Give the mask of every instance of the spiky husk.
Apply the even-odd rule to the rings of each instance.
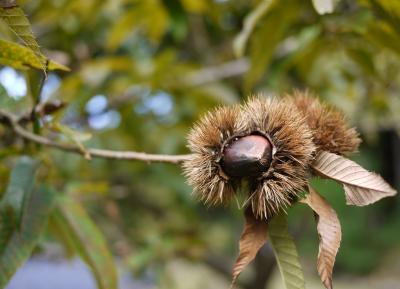
[[[361,141],[357,132],[354,128],[349,127],[343,113],[336,108],[330,105],[321,102],[315,97],[306,92],[295,92],[292,99],[299,110],[305,116],[309,127],[313,133],[313,138],[318,151],[323,150],[342,155],[346,155],[356,151]]]
[[[266,134],[271,140],[275,148],[273,154],[271,165],[268,171],[264,172],[261,178],[255,182],[254,190],[251,196],[251,204],[255,215],[267,218],[275,214],[280,210],[290,205],[295,198],[307,183],[308,175],[308,168],[314,156],[315,147],[312,140],[312,133],[308,127],[303,116],[298,111],[293,102],[288,99],[264,98],[256,97],[251,99],[243,106],[239,126],[241,130],[248,134],[255,132],[260,132]]]
[[[227,177],[222,170],[219,164],[222,154],[222,146],[226,140],[232,136],[238,131],[236,120],[240,111],[238,106],[222,107],[210,112],[195,124],[188,136],[188,147],[193,153],[191,159],[183,163],[184,172],[188,180],[188,183],[193,186],[195,191],[200,199],[207,204],[214,205],[221,203],[222,204],[228,203],[234,195],[234,182]]]
[[[315,149],[312,139],[312,134],[307,125],[304,118],[298,111],[292,101],[259,96],[251,99],[245,104],[241,106],[227,107],[221,108],[209,113],[196,124],[190,133],[188,139],[189,147],[193,154],[190,160],[184,163],[184,171],[189,183],[193,186],[200,199],[209,204],[227,203],[234,195],[239,180],[231,179],[225,174],[219,164],[222,154],[224,144],[232,137],[238,135],[242,136],[256,133],[264,135],[270,139],[274,147],[273,156],[270,168],[257,179],[249,179],[251,191],[249,197],[254,214],[259,217],[268,218],[280,210],[290,205],[295,196],[300,192],[307,183],[308,167],[313,158]]]

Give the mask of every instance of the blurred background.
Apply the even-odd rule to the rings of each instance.
[[[32,24],[35,33],[45,55],[71,68],[70,72],[50,72],[41,93],[41,102],[62,100],[67,106],[48,120],[69,128],[86,140],[84,146],[121,150],[130,150],[167,154],[188,154],[185,137],[193,124],[207,111],[218,105],[228,105],[242,101],[252,94],[278,95],[291,92],[295,89],[307,90],[342,109],[350,121],[361,132],[363,143],[359,152],[351,157],[367,169],[379,172],[394,188],[400,189],[400,2],[396,0],[336,0],[334,12],[325,14],[316,8],[321,1],[279,0],[272,1],[224,0],[68,0],[19,1]],[[179,167],[175,165],[94,159],[89,161],[81,157],[43,147],[36,155],[44,161],[46,169],[40,177],[64,193],[73,194],[86,209],[105,237],[119,268],[121,288],[180,288],[185,289],[228,288],[243,222],[242,213],[235,204],[227,208],[207,208],[194,199]],[[345,206],[343,189],[331,181],[314,180],[314,184],[336,209],[342,224],[343,237],[334,272],[334,288],[381,288],[400,289],[400,201],[398,197],[385,199],[371,206],[362,208]],[[62,239],[57,237],[50,221],[48,231],[32,257],[17,273],[8,285],[7,289],[95,288],[95,282],[87,266],[70,252]],[[323,288],[315,268],[318,246],[318,239],[312,212],[301,204],[290,211],[290,230],[294,235],[304,269],[308,288]],[[26,72],[0,65],[0,107],[20,115],[33,106],[28,96],[32,83]],[[248,289],[281,288],[281,281],[268,244],[239,279],[238,288]],[[7,183],[11,159],[22,152],[21,145],[7,143],[5,128],[0,127],[0,183]],[[15,36],[0,22],[0,37],[12,41]],[[43,130],[43,134],[51,134],[51,130]]]

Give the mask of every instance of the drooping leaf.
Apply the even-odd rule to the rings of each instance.
[[[4,216],[9,216],[13,215],[14,220],[19,224],[22,217],[23,209],[23,204],[26,199],[28,199],[33,187],[35,178],[35,174],[38,167],[38,162],[30,157],[23,156],[19,159],[11,172],[10,179],[7,189],[0,203],[0,211],[4,212],[2,220],[0,221],[8,221],[3,218],[7,218]]]
[[[233,49],[237,57],[243,57],[247,43],[249,38],[255,27],[257,23],[260,19],[268,10],[273,2],[273,0],[262,0],[258,5],[252,12],[248,14],[244,20],[243,27],[241,31],[235,38],[233,42]]]
[[[24,45],[31,49],[41,65],[41,69],[45,69],[45,64],[46,60],[42,53],[41,54],[40,48],[33,34],[30,22],[22,10],[15,1],[5,1],[4,5],[0,5],[0,18],[4,20],[12,31],[13,31],[18,38],[21,39]]]
[[[49,214],[52,210],[56,195],[53,190],[42,185],[39,189],[33,190],[24,204],[21,226],[21,230],[14,230],[10,238],[5,246],[1,255],[0,256],[0,288],[4,288],[17,269],[29,258],[31,254],[42,234],[47,222]]]
[[[239,241],[239,255],[236,260],[233,269],[232,283],[231,288],[234,284],[239,275],[254,258],[262,246],[266,243],[267,237],[267,222],[264,220],[260,220],[256,219],[251,209],[247,209],[245,213],[245,225]]]
[[[325,287],[328,289],[332,289],[332,273],[337,253],[340,246],[341,238],[341,226],[339,220],[335,211],[329,204],[316,190],[309,186],[309,194],[301,201],[309,206],[314,212],[317,222],[317,228],[319,239],[319,249],[317,265],[317,270]]]
[[[117,283],[117,273],[111,253],[107,247],[106,242],[102,234],[95,224],[88,215],[82,205],[69,196],[65,196],[60,202],[52,217],[52,221],[56,223],[65,238],[67,243],[71,245],[72,244],[76,251],[91,269],[96,279],[99,289],[114,289],[118,288]]]
[[[57,218],[60,218],[59,213],[59,211],[55,208],[49,218],[48,225],[48,229],[49,234],[53,237],[63,246],[64,252],[63,252],[66,257],[66,258],[70,258],[74,257],[77,253],[77,249],[75,247],[73,240],[66,229],[65,230],[65,226],[60,225],[61,223],[59,219]]]
[[[296,247],[292,238],[289,234],[287,226],[287,217],[283,212],[273,218],[270,223],[268,229],[269,236],[283,281],[286,289],[305,289],[305,282]]]
[[[346,204],[351,205],[364,206],[375,202],[385,197],[392,196],[398,193],[380,176],[366,170],[356,163],[341,156],[329,152],[322,151],[317,156],[312,166],[316,173],[321,176],[332,179],[344,185],[344,187],[346,198]]]
[[[333,12],[336,5],[337,0],[312,0],[313,5],[316,11],[321,15]]]
[[[29,68],[42,69],[42,65],[41,62],[32,50],[24,46],[15,43],[0,39],[0,65],[7,65],[13,67],[17,69],[27,69]],[[58,70],[69,71],[69,68],[54,61],[50,60],[47,66],[47,70]],[[41,56],[43,60],[46,60],[44,56]]]

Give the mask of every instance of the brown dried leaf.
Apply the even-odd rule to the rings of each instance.
[[[392,196],[398,193],[380,176],[374,173],[367,171],[356,163],[350,160],[338,155],[324,151],[322,151],[317,156],[312,166],[316,173],[324,177],[332,179],[343,184],[346,197],[346,203],[349,205],[365,206],[375,202],[385,197]]]
[[[340,246],[341,238],[341,225],[336,213],[326,200],[316,191],[313,188],[309,187],[309,194],[301,201],[309,206],[314,212],[317,222],[317,229],[320,241],[317,265],[317,270],[321,278],[322,282],[327,289],[332,289],[332,274],[335,261],[336,255]]]
[[[267,238],[267,222],[264,220],[256,219],[250,207],[247,211],[246,209],[245,216],[246,219],[245,224],[239,243],[239,255],[236,260],[233,268],[232,281],[231,288],[233,288],[235,282],[238,277],[248,264],[253,260],[260,249],[266,242]]]

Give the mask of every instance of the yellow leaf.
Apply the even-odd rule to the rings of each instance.
[[[32,30],[31,25],[28,19],[25,15],[22,9],[15,2],[15,6],[3,6],[6,8],[0,8],[0,18],[6,22],[9,27],[24,44],[33,51],[35,55],[38,59],[41,64],[41,69],[45,70],[45,63],[46,61],[34,36]]]
[[[11,66],[17,69],[27,69],[29,68],[42,69],[42,64],[39,60],[36,54],[30,49],[24,46],[15,43],[0,39],[0,64],[5,65]],[[40,57],[46,62],[48,60],[48,70],[58,70],[69,71],[69,68],[63,65],[48,59],[43,56]]]
[[[198,13],[200,14],[206,11],[209,6],[209,4],[204,0],[181,0],[182,4],[187,12]]]

